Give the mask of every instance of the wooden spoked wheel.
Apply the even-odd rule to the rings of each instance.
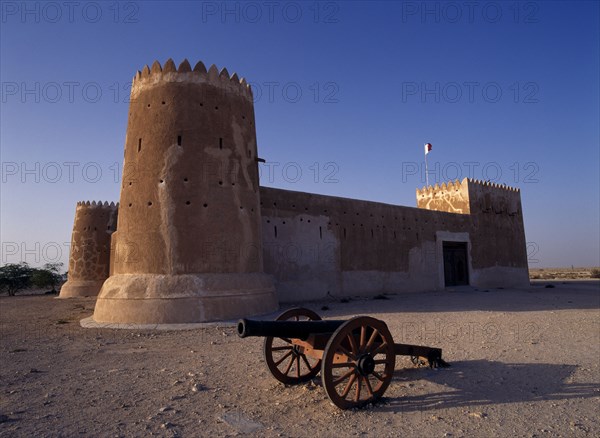
[[[333,404],[342,409],[360,407],[378,400],[383,394],[391,382],[395,366],[395,348],[392,336],[384,322],[370,317],[360,316],[352,319],[340,326],[329,340],[322,359],[322,382],[328,396]]]
[[[308,381],[315,377],[320,371],[321,360],[314,359],[304,354],[302,346],[294,345],[290,338],[265,337],[263,352],[267,366],[274,377],[282,383],[292,385]],[[303,308],[294,308],[283,313],[275,320],[280,321],[290,320],[293,321],[308,321],[321,320],[320,316],[311,310]]]

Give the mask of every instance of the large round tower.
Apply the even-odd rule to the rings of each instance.
[[[95,308],[94,319],[98,322],[139,323],[184,323],[210,321],[276,311],[277,301],[271,277],[263,273],[257,152],[252,93],[245,80],[212,66],[207,70],[200,61],[193,69],[186,59],[177,68],[170,58],[163,67],[157,62],[137,73],[132,83],[118,223],[112,275],[104,283]]]
[[[68,280],[61,288],[59,298],[90,296],[97,296],[104,282],[109,276],[111,245],[111,236],[116,229],[117,224],[118,206],[113,203],[91,202],[77,202],[70,248],[68,275]]]

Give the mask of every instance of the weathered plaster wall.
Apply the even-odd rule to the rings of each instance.
[[[460,181],[417,191],[418,208],[399,206],[261,187],[262,230],[265,271],[275,277],[279,300],[285,302],[324,298],[328,296],[372,295],[389,292],[412,292],[444,288],[443,241],[467,242],[470,284],[478,287],[525,286],[529,283],[519,190],[464,179]]]
[[[453,234],[463,232],[470,227],[469,216],[363,201],[261,187],[263,246],[266,273],[274,275],[279,299],[284,302],[323,298],[330,296],[372,295],[388,292],[419,291],[439,288],[440,279],[437,265],[436,232],[441,229]]]
[[[118,205],[92,201],[77,203],[71,240],[68,273],[68,280],[61,288],[59,297],[62,298],[98,295],[104,281],[108,278],[111,258],[111,236],[117,228]]]

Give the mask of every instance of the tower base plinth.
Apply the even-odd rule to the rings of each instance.
[[[97,300],[93,318],[97,323],[175,324],[207,322],[232,319],[249,316],[269,313],[277,310],[278,302],[271,276],[261,273],[195,274],[173,275],[143,274],[120,274],[111,276],[105,281]]]
[[[89,297],[94,297],[98,295],[103,285],[104,281],[102,280],[97,281],[93,280],[69,280],[60,288],[59,298]]]

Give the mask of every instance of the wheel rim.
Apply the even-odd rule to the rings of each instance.
[[[339,327],[330,339],[325,350],[322,365],[322,379],[325,390],[332,403],[342,409],[358,407],[374,402],[380,398],[388,387],[393,375],[395,364],[395,355],[393,339],[385,323],[379,320],[369,317],[355,317]]]
[[[301,352],[299,348],[293,345],[290,339],[273,337],[265,337],[263,352],[267,366],[274,377],[281,382],[287,384],[296,384],[308,381],[315,377],[319,372],[321,368],[321,361],[307,356]],[[294,308],[283,313],[275,320],[280,321],[288,320],[301,321],[321,320],[320,316],[311,310],[302,308]]]

